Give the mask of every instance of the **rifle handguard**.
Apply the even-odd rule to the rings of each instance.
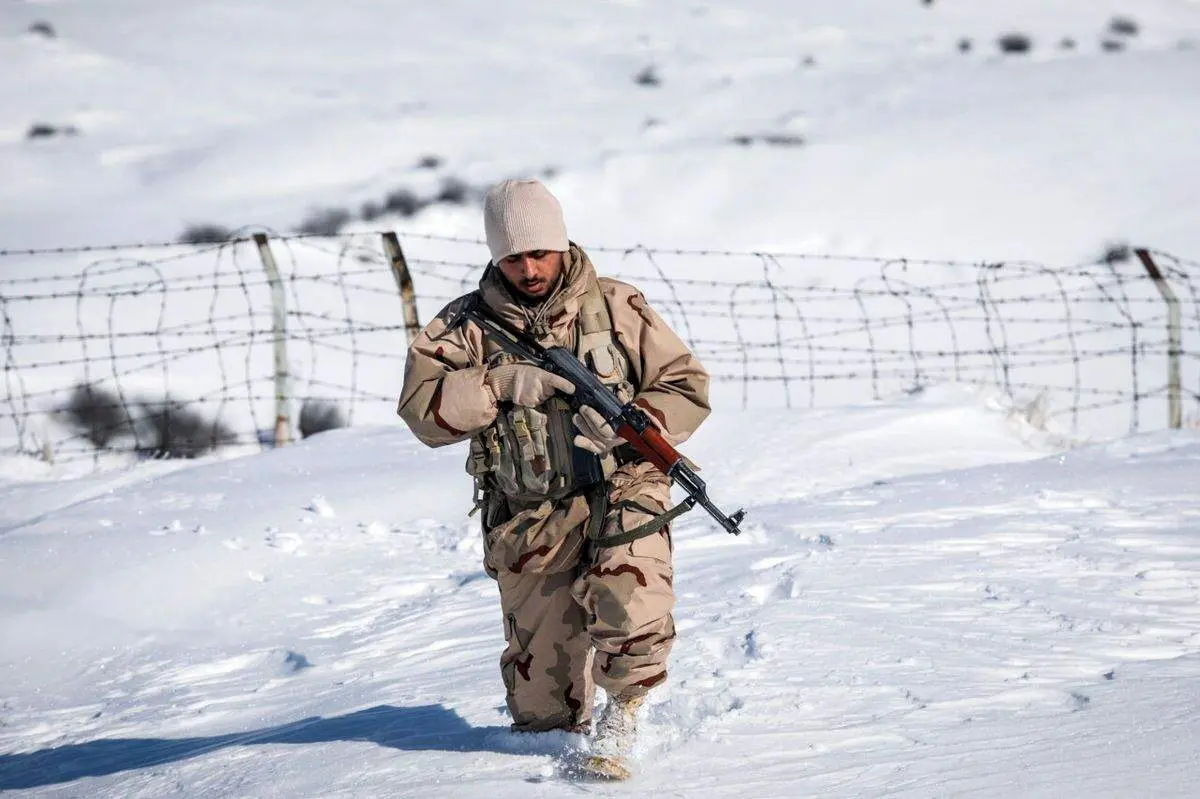
[[[653,426],[648,426],[640,434],[631,426],[627,424],[621,424],[616,428],[616,433],[632,445],[639,454],[664,473],[669,475],[672,468],[682,457]]]

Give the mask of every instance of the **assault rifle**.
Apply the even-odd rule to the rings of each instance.
[[[666,475],[688,495],[672,513],[677,515],[699,505],[728,532],[735,535],[740,534],[739,526],[745,515],[744,508],[730,515],[724,514],[708,497],[705,483],[688,464],[686,460],[656,429],[645,412],[632,403],[624,404],[570,351],[560,346],[545,347],[528,333],[516,329],[481,302],[478,295],[472,295],[465,302],[461,315],[475,322],[504,350],[572,383],[576,389],[569,401],[576,410],[583,405],[593,407],[617,433],[642,456]]]

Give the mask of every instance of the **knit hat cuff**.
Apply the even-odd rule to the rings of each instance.
[[[485,200],[484,214],[487,243],[494,263],[516,253],[538,250],[568,251],[569,241],[561,207],[556,198],[537,180],[505,180],[490,189]]]

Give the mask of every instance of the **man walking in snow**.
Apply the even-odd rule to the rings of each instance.
[[[514,730],[589,732],[596,685],[609,697],[596,727],[590,763],[607,776],[628,777],[626,760],[635,736],[636,714],[648,691],[666,680],[668,655],[674,639],[671,536],[663,516],[670,504],[670,480],[640,456],[589,406],[573,414],[568,401],[572,383],[504,352],[476,323],[460,318],[465,301],[479,301],[504,320],[545,344],[568,347],[621,400],[641,407],[671,444],[688,438],[709,413],[707,372],[634,286],[597,276],[588,255],[568,238],[559,201],[537,180],[509,180],[491,188],[484,207],[486,237],[491,257],[477,291],[453,301],[428,324],[410,347],[398,413],[421,441],[434,447],[471,439],[467,470],[475,479],[476,509],[482,512],[486,571],[498,581],[506,642],[500,665]],[[600,546],[597,540],[624,534],[624,544]]]

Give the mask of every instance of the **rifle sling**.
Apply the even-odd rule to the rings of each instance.
[[[684,502],[666,512],[656,516],[649,521],[631,530],[605,537],[599,538],[592,537],[593,529],[589,521],[589,537],[593,546],[599,548],[607,548],[627,544],[658,532],[677,517],[692,509],[693,503]],[[599,533],[598,529],[593,531]],[[645,509],[637,506],[641,510]]]
[[[603,526],[603,521],[608,509],[607,488],[605,481],[601,482],[588,489],[587,494],[589,509],[589,516],[585,533],[587,542],[595,542],[598,538]]]

